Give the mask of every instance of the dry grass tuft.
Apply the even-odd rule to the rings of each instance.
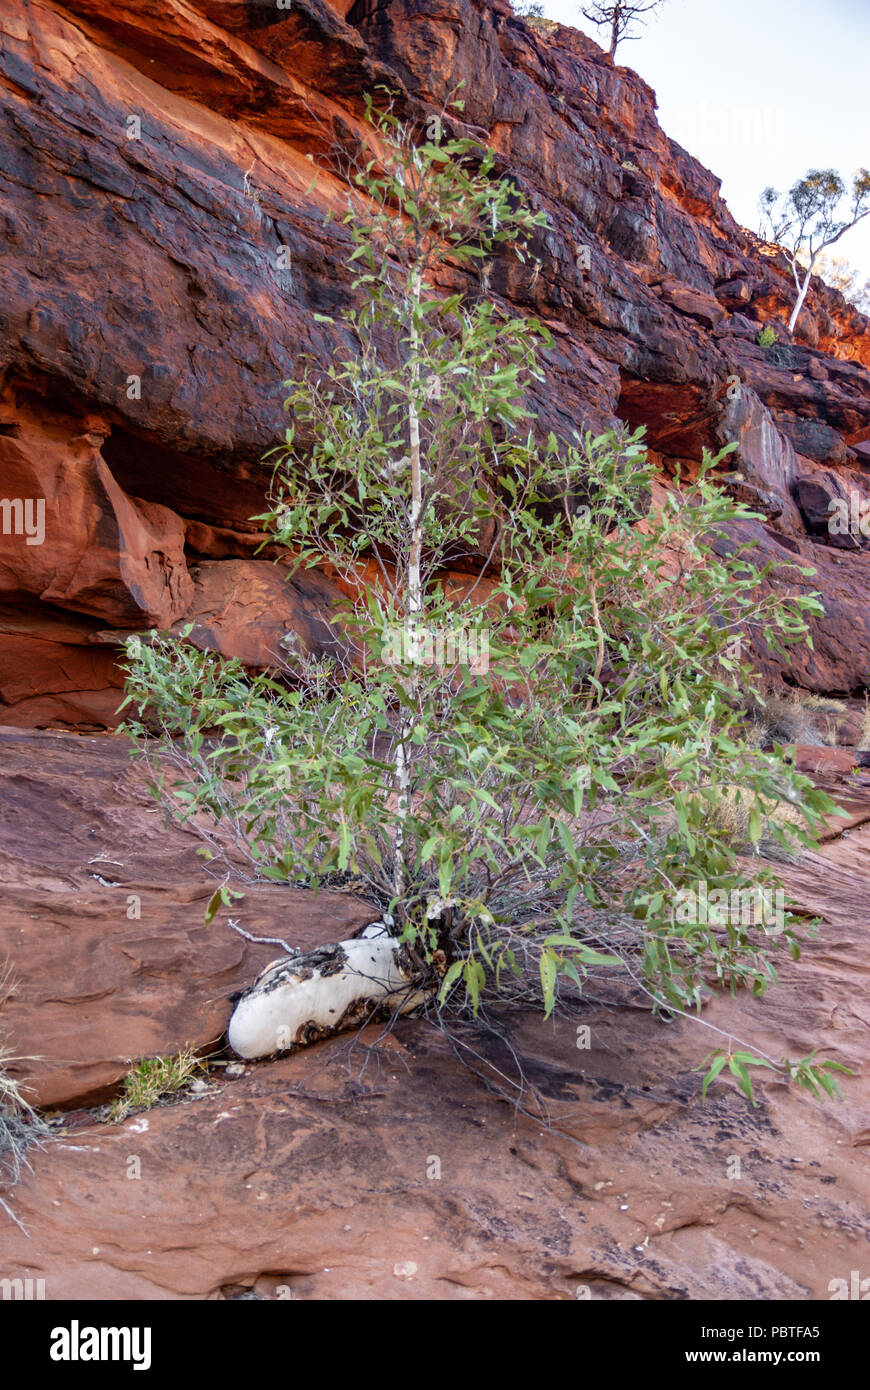
[[[736,849],[743,853],[752,852],[753,848],[749,830],[750,811],[753,800],[747,791],[736,786],[724,787],[710,814],[714,824],[725,833]],[[790,828],[806,830],[807,822],[799,807],[786,797],[764,815],[762,822],[762,835],[757,847],[759,853],[767,858],[794,862],[800,857],[801,847],[797,844],[787,847],[775,833]]]
[[[751,696],[745,709],[751,720],[747,741],[758,747],[770,747],[774,744],[788,744],[797,743],[814,746],[827,746],[832,740],[831,733],[821,731],[818,727],[815,712],[831,712],[837,707],[835,703],[795,690],[786,693],[768,689],[761,697]]]
[[[23,1169],[30,1166],[26,1153],[31,1146],[41,1147],[51,1131],[23,1096],[21,1086],[8,1072],[13,1061],[32,1060],[15,1055],[5,1043],[0,1031],[0,1187],[9,1188],[19,1182]],[[13,973],[7,962],[0,966],[0,1012],[15,990]],[[21,1223],[6,1201],[0,1195],[0,1207],[17,1225]]]

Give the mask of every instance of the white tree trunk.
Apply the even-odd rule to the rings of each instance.
[[[408,1013],[424,1001],[428,991],[422,990],[404,946],[380,923],[374,923],[358,937],[274,961],[239,998],[227,1029],[228,1042],[237,1055],[248,1060],[288,1051],[357,1026],[378,1014]]]
[[[411,502],[409,519],[411,539],[407,578],[405,626],[405,656],[410,660],[412,672],[418,659],[420,642],[419,619],[423,608],[421,574],[422,544],[422,476],[420,424],[415,397],[420,385],[419,361],[416,355],[419,349],[419,335],[412,315],[420,297],[421,281],[419,270],[411,276],[411,312],[410,339],[412,355],[411,372],[411,398],[409,404],[409,445],[411,480]],[[403,718],[399,729],[394,759],[394,782],[397,794],[397,819],[394,843],[394,863],[393,890],[397,900],[403,896],[406,884],[404,826],[409,810],[410,767],[409,744],[413,729],[413,719]]]
[[[268,1057],[357,1026],[376,1013],[411,1012],[432,992],[421,988],[415,967],[405,945],[389,933],[385,923],[375,923],[359,937],[273,962],[238,1000],[228,1028],[228,1040],[233,1051],[243,1058]],[[414,673],[421,637],[419,623],[423,608],[421,569],[423,545],[423,480],[420,421],[416,402],[420,386],[419,335],[412,317],[422,291],[419,271],[411,276],[410,308],[411,386],[408,416],[411,492],[409,516],[410,542],[405,583],[405,657],[411,668],[410,691],[416,690]],[[403,714],[395,747],[393,774],[397,797],[393,883],[396,898],[401,899],[406,890],[405,824],[410,808],[411,765],[408,746],[414,730],[413,715]]]
[[[793,333],[801,311],[806,299],[810,284],[813,272],[814,260],[807,272],[802,284],[799,289],[799,295],[791,315],[788,326],[789,332]]]

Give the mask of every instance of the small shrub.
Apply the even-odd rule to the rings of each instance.
[[[175,1056],[146,1058],[142,1057],[124,1079],[122,1096],[112,1102],[109,1114],[110,1122],[119,1122],[132,1112],[150,1109],[162,1099],[186,1089],[203,1065],[191,1048],[187,1047]]]
[[[802,366],[801,350],[793,345],[776,340],[766,351],[769,364],[788,370],[798,369]]]
[[[768,325],[763,328],[759,333],[757,337],[757,342],[759,346],[766,350],[772,348],[778,341],[774,329]]]

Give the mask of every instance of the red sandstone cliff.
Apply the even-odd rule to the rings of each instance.
[[[254,663],[266,661],[286,625],[317,643],[336,594],[328,578],[308,571],[291,585],[256,550],[249,517],[262,508],[262,455],[283,429],[281,385],[302,350],[328,357],[339,341],[313,315],[339,309],[349,293],[341,228],[322,217],[343,200],[328,154],[359,127],[362,92],[387,81],[419,112],[465,81],[466,116],[550,217],[537,279],[513,263],[493,266],[491,290],[548,320],[555,338],[535,405],[555,430],[625,418],[644,424],[665,468],[729,437],[740,440],[741,486],[768,518],[751,526],[765,554],[799,554],[816,563],[829,614],[794,660],[797,676],[816,690],[856,690],[870,669],[867,553],[832,546],[823,526],[830,496],[865,490],[870,417],[867,321],[817,283],[796,345],[772,358],[755,343],[760,324],[786,318],[789,280],[773,254],[733,224],[712,175],[660,131],[650,88],[573,30],[534,31],[498,0],[295,0],[290,12],[253,0],[5,0],[0,17],[0,500],[45,499],[45,538],[0,534],[0,725],[110,725],[120,696],[114,653],[125,630],[195,618],[199,636]],[[788,891],[824,928],[768,1000],[717,998],[704,1013],[720,1029],[799,1057],[814,1047],[852,1069],[840,1106],[814,1107],[775,1077],[759,1081],[757,1111],[721,1079],[700,1106],[699,1037],[678,1019],[664,1029],[628,996],[589,999],[590,1048],[579,1052],[573,1024],[516,1019],[516,1043],[554,1123],[546,1132],[488,1095],[422,1020],[401,1022],[382,1043],[377,1065],[323,1065],[341,1041],[231,1077],[215,1065],[203,1090],[117,1125],[79,1108],[7,1199],[29,1235],[1,1214],[5,1275],[44,1275],[48,1298],[558,1298],[825,1299],[866,1250],[867,1079],[861,1075],[869,1007],[866,890],[870,795],[844,750],[818,750],[850,830],[786,871]],[[42,1107],[81,1108],[116,1092],[132,1057],[214,1049],[229,1019],[228,996],[275,953],[201,922],[212,885],[200,872],[191,828],[162,824],[117,738],[1,729],[0,959],[13,962],[18,989],[3,1009],[16,1075]],[[307,948],[369,921],[372,908],[350,896],[261,883],[246,896],[245,924]],[[730,373],[746,385],[739,403],[724,395]],[[130,1154],[141,1159],[142,1181],[129,1182]]]
[[[28,545],[10,510],[0,542],[0,723],[86,727],[111,723],[118,700],[117,641],[128,630],[196,619],[198,636],[253,663],[266,661],[288,627],[315,643],[324,630],[335,590],[316,573],[287,586],[266,559],[255,559],[250,516],[260,510],[267,475],[259,460],[282,431],[281,386],[302,350],[329,358],[341,332],[314,321],[347,301],[346,238],[323,214],[342,205],[342,183],[330,169],[330,149],[355,138],[364,92],[386,81],[414,114],[440,104],[462,82],[466,119],[551,220],[538,246],[541,274],[507,261],[493,265],[490,292],[546,319],[555,337],[533,405],[556,431],[624,419],[643,425],[665,468],[736,437],[743,492],[768,518],[749,526],[765,558],[798,554],[816,565],[829,614],[815,629],[815,650],[794,652],[793,675],[815,690],[858,691],[870,670],[870,555],[830,545],[825,526],[829,497],[869,493],[870,387],[870,324],[838,295],[816,282],[794,346],[770,355],[755,343],[760,325],[786,318],[791,281],[774,253],[736,225],[719,196],[718,180],[660,130],[651,88],[573,29],[539,31],[513,16],[505,0],[295,0],[292,10],[230,0],[7,0],[0,18],[0,355],[0,497],[46,499],[44,543]],[[732,372],[746,384],[739,406],[724,399]]]

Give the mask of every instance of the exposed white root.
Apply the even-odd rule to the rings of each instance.
[[[376,1011],[406,1013],[417,1007],[427,996],[428,991],[421,988],[406,948],[379,922],[368,926],[360,936],[270,963],[238,1001],[228,1027],[228,1041],[235,1054],[247,1059],[269,1056],[313,1042],[362,1023]]]

